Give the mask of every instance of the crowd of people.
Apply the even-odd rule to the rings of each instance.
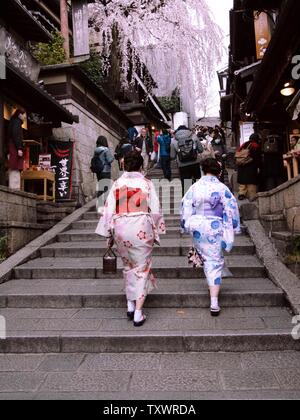
[[[146,175],[151,168],[161,169],[164,178],[171,181],[172,177],[171,162],[176,160],[179,171],[184,193],[185,180],[190,179],[195,182],[201,178],[201,162],[210,157],[217,159],[222,168],[220,179],[224,181],[225,162],[227,154],[225,134],[223,130],[217,126],[213,128],[197,126],[192,130],[184,126],[180,126],[176,131],[169,129],[163,129],[150,134],[149,130],[142,128],[140,133],[133,127],[129,127],[127,133],[120,141],[115,150],[114,157],[118,162],[120,171],[124,171],[124,159],[127,154],[134,150],[140,153],[143,158],[143,173]],[[98,166],[104,166],[109,169],[112,162],[111,153],[107,150],[103,151],[102,147],[108,148],[107,141],[103,143],[103,135],[98,140],[94,160],[102,161]],[[98,179],[102,177],[97,171],[97,167],[91,170],[96,173]],[[104,174],[106,178],[110,170]]]
[[[152,132],[145,128],[141,129],[140,133],[133,127],[129,127],[127,133],[121,140],[116,149],[113,158],[112,153],[108,148],[107,141],[102,135],[98,140],[94,160],[98,160],[101,172],[96,168],[92,169],[96,174],[98,179],[109,178],[111,174],[111,164],[114,159],[118,160],[120,170],[124,171],[124,159],[127,154],[134,150],[141,154],[143,158],[143,172],[145,176],[152,168],[160,169],[164,178],[171,181],[172,177],[172,162],[176,162],[182,184],[182,195],[184,195],[191,183],[198,181],[203,174],[200,164],[208,158],[215,158],[221,167],[220,181],[224,183],[228,180],[225,175],[227,174],[226,163],[228,155],[225,132],[220,126],[208,127],[197,125],[192,130],[184,126],[178,127],[176,131],[168,129]],[[257,192],[270,190],[283,183],[286,177],[282,156],[282,143],[276,135],[270,135],[263,141],[259,134],[253,133],[248,141],[240,146],[237,152],[243,155],[248,153],[246,161],[241,160],[242,164],[237,164],[237,181],[239,185],[238,200],[255,199]],[[294,136],[291,140],[291,149],[296,152],[300,147],[299,137]]]

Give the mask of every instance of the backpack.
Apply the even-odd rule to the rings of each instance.
[[[91,166],[90,168],[93,174],[99,174],[103,172],[105,164],[104,163],[102,158],[102,154],[105,152],[103,151],[99,153],[95,152],[95,153],[91,161]]]
[[[248,147],[241,150],[238,150],[235,154],[236,165],[239,167],[242,167],[248,164],[253,162],[253,158],[251,157],[251,153],[250,148],[251,150],[251,144],[250,144],[247,146]]]
[[[183,163],[188,162],[196,161],[198,155],[197,151],[195,147],[194,140],[191,138],[184,140],[179,140],[178,143],[178,153],[179,161]]]

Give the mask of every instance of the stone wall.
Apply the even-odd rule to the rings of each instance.
[[[37,223],[37,214],[36,207],[37,201],[35,195],[18,191],[12,190],[4,186],[0,186],[0,222],[11,222],[12,220],[16,222],[33,223]]]
[[[110,148],[113,154],[120,139],[119,135],[106,127],[107,126],[95,117],[74,101],[69,99],[60,102],[72,113],[79,116],[79,124],[75,123],[71,126],[67,124],[63,124],[62,128],[54,129],[54,134],[58,139],[65,140],[71,139],[74,143],[73,181],[74,193],[79,195],[79,202],[82,204],[89,201],[95,196],[96,188],[96,177],[90,172],[90,162],[95,149],[97,139],[100,135],[104,135],[108,140]],[[112,175],[115,180],[119,174],[118,163],[114,161]]]
[[[13,190],[3,186],[0,186],[0,236],[8,238],[7,239],[8,254],[11,255],[28,243],[43,233],[46,229],[37,223],[37,209],[36,205],[37,201],[35,195]]]
[[[74,201],[65,202],[61,203],[55,203],[51,202],[39,201],[37,204],[37,222],[44,225],[49,229],[69,215],[73,213],[76,209],[77,203]]]
[[[268,215],[278,215],[283,214],[287,222],[289,231],[300,232],[300,176],[283,184],[275,189],[268,192],[258,194],[258,204],[260,217]]]

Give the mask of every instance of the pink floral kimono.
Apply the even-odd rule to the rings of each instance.
[[[160,239],[159,235],[167,233],[164,220],[155,188],[152,182],[144,177],[140,172],[125,172],[113,185],[106,202],[103,213],[95,233],[108,238],[113,236],[124,266],[124,276],[127,299],[131,301],[135,301],[146,297],[156,286],[156,281],[151,271],[152,265],[152,255],[154,244],[160,244]]]

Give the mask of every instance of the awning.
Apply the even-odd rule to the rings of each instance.
[[[275,31],[257,74],[248,96],[245,106],[246,112],[258,112],[262,110],[272,94],[277,87],[286,69],[291,65],[291,61],[300,44],[300,27],[299,22],[300,8],[300,4],[299,0],[287,0]]]
[[[6,79],[0,81],[0,89],[9,97],[14,97],[16,101],[28,111],[37,113],[43,115],[47,121],[56,122],[64,122],[69,124],[73,124],[73,122],[79,122],[79,117],[73,115],[45,90],[39,85],[31,81],[11,65],[12,64],[7,63],[7,70]]]
[[[35,41],[40,42],[49,42],[52,38],[52,36],[42,24],[34,18],[34,17],[30,12],[20,1],[16,0],[6,0],[1,2],[1,17],[4,21],[12,26],[19,34],[23,36],[25,40]]]

